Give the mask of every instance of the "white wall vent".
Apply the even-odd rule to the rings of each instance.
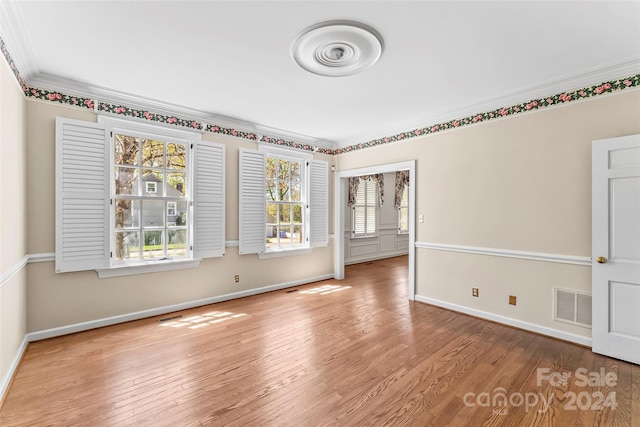
[[[592,324],[592,296],[586,293],[573,290],[558,288],[554,288],[554,320],[562,322],[590,328]]]

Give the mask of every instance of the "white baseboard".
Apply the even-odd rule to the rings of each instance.
[[[334,278],[334,274],[323,275],[259,288],[227,294],[219,296],[141,311],[64,326],[40,331],[32,332],[27,334],[27,340],[31,342],[107,326],[183,310],[225,301],[278,290]]]
[[[591,338],[531,323],[479,310],[472,308],[451,303],[439,300],[418,295],[415,295],[415,301],[421,302],[484,319],[511,326],[528,331],[556,338],[592,348],[592,340]]]
[[[7,373],[0,384],[0,402],[2,402],[8,389],[14,375],[23,357],[29,341],[26,335],[21,344]]]

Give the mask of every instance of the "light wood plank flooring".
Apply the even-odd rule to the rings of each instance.
[[[347,267],[347,280],[331,280],[52,339],[30,344],[0,413],[0,426],[380,426],[384,425],[437,426],[640,426],[640,367],[591,353],[589,349],[423,304],[407,301],[406,256]],[[579,369],[617,375],[615,385],[582,385],[575,373]],[[538,368],[572,373],[566,384],[554,387],[546,380],[538,385]],[[547,408],[540,399],[552,400]],[[173,320],[160,320],[181,315]]]

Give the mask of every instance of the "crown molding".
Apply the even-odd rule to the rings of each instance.
[[[300,144],[320,147],[331,150],[336,148],[335,142],[287,131],[242,120],[235,118],[186,107],[119,91],[45,73],[39,73],[31,78],[28,82],[29,86],[45,89],[49,89],[92,99],[99,102],[106,102],[114,104],[120,104],[132,108],[151,111],[155,113],[180,116],[214,125],[260,135],[266,135],[272,139],[292,140]]]
[[[18,7],[18,2],[13,0],[4,0],[0,2],[0,35],[7,46],[15,63],[19,66],[20,74],[24,81],[28,82],[31,77],[38,74],[39,69],[29,38],[24,30],[23,19]]]
[[[459,109],[452,110],[442,113],[416,117],[367,131],[348,138],[335,140],[339,148],[344,148],[348,146],[366,142],[414,130],[476,114],[480,112],[488,111],[571,90],[626,76],[640,73],[640,54],[621,61],[594,68],[586,72],[578,74],[565,76],[525,88],[500,97],[489,99],[480,103],[471,104]]]

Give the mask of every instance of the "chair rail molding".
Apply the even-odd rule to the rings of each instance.
[[[446,244],[427,242],[416,242],[415,247],[421,249],[427,249],[465,253],[483,255],[522,259],[529,260],[569,264],[588,266],[592,266],[592,259],[588,257],[558,254],[523,251],[482,247],[467,246]]]

